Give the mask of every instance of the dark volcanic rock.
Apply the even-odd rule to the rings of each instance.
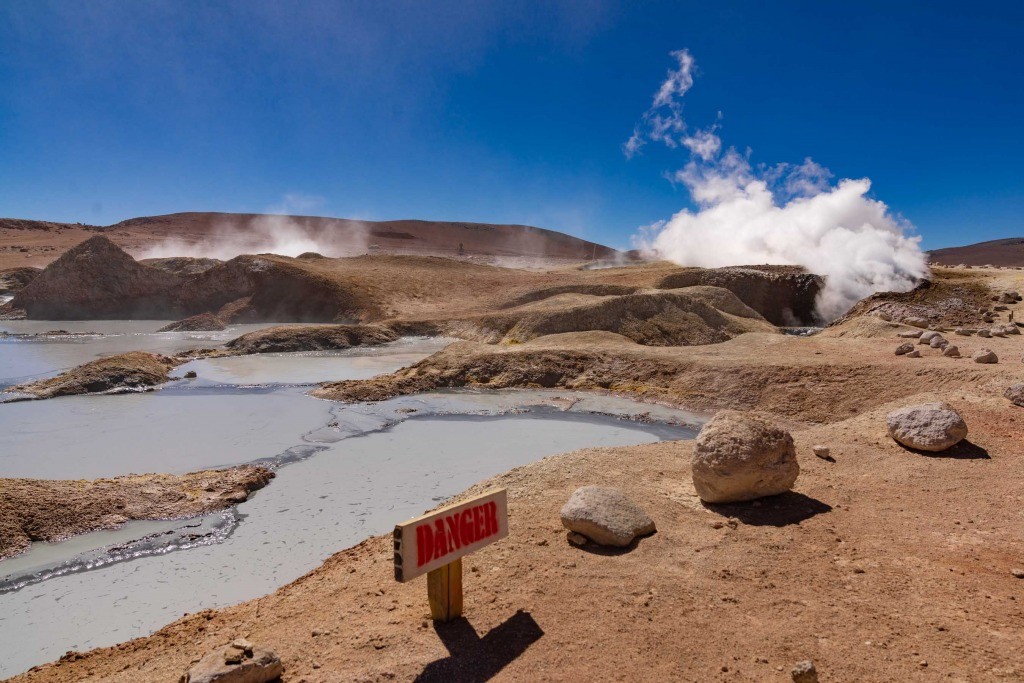
[[[178,311],[171,296],[172,290],[182,283],[181,277],[139,263],[104,236],[96,236],[74,247],[48,266],[15,296],[9,307],[23,310],[30,319],[87,319],[177,317]]]
[[[210,313],[202,313],[169,324],[157,330],[157,332],[188,331],[221,331],[226,329],[226,325],[222,319],[215,315]]]
[[[820,276],[808,273],[798,266],[744,266],[712,269],[695,268],[682,270],[664,277],[657,287],[663,289],[674,289],[702,285],[719,287],[730,290],[744,303],[775,325],[813,324],[817,322],[815,311],[816,298],[825,283]]]

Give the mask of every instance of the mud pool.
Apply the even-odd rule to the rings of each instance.
[[[73,651],[108,645],[147,634],[189,612],[232,604],[269,593],[319,565],[329,555],[420,513],[485,478],[547,456],[589,446],[630,445],[666,439],[693,438],[697,417],[683,412],[610,397],[551,391],[466,392],[435,393],[370,404],[343,405],[309,398],[301,385],[314,378],[365,377],[419,360],[444,343],[403,340],[393,345],[338,354],[287,354],[245,357],[243,364],[196,362],[197,380],[178,382],[159,391],[132,395],[75,397],[0,405],[0,477],[85,478],[154,471],[179,472],[260,460],[277,470],[272,483],[235,508],[196,519],[131,523],[119,529],[85,534],[60,543],[36,543],[24,554],[0,563],[0,641],[6,654],[0,661],[0,678]]]

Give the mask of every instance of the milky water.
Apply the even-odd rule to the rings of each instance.
[[[144,351],[169,355],[195,348],[212,348],[243,334],[270,326],[265,324],[231,325],[226,330],[213,332],[155,332],[170,321],[53,321],[20,320],[16,321],[0,321],[0,332],[8,334],[0,337],[0,386],[20,383],[53,375],[76,366],[99,358],[131,351]],[[71,333],[66,335],[43,335],[59,329]]]

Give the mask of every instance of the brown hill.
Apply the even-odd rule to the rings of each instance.
[[[933,263],[952,266],[961,264],[975,266],[989,265],[1011,267],[1024,267],[1024,237],[1016,237],[989,241],[963,246],[946,248],[928,251],[929,260]]]
[[[250,245],[234,253],[249,253],[268,250],[269,246],[261,246],[259,236],[286,234],[317,241],[324,256],[349,256],[366,253],[458,255],[461,244],[464,256],[490,258],[514,257],[549,258],[575,261],[613,258],[619,255],[614,249],[555,231],[531,226],[419,220],[367,221],[339,218],[205,212],[190,212],[130,219],[107,226],[0,218],[0,268],[20,266],[45,266],[74,245],[98,233],[106,236],[128,252],[138,256],[146,256],[160,245],[172,240],[183,252],[171,256],[185,255],[187,250],[197,251],[196,256],[209,256],[201,250],[210,244],[239,243]],[[171,270],[183,266],[194,270],[196,263],[152,264]]]

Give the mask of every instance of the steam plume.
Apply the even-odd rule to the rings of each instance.
[[[824,276],[827,282],[817,301],[818,314],[827,321],[840,316],[861,298],[878,291],[907,291],[928,272],[925,258],[919,247],[920,237],[907,235],[913,228],[908,222],[892,214],[885,203],[868,197],[870,179],[841,179],[833,186],[830,171],[808,158],[800,165],[782,164],[754,169],[747,154],[723,148],[716,123],[709,128],[690,130],[682,116],[682,96],[692,87],[695,62],[687,50],[671,53],[678,66],[671,70],[623,148],[627,158],[637,154],[647,141],[660,142],[671,148],[686,147],[691,160],[671,178],[687,187],[697,210],[684,209],[668,219],[642,229],[634,239],[636,246],[682,265],[709,267],[751,264],[799,265]]]

